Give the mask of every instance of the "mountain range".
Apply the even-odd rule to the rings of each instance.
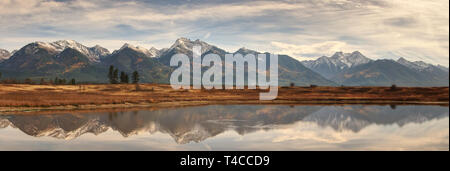
[[[349,68],[354,67],[358,65],[365,64],[371,62],[372,60],[366,57],[356,50],[355,52],[351,53],[336,52],[333,56],[329,57],[323,56],[315,60],[303,61],[302,62],[305,66],[323,75],[325,78],[330,79],[337,73],[341,72]]]
[[[0,70],[3,79],[11,79],[22,80],[28,78],[39,81],[41,78],[52,79],[56,77],[69,79],[74,78],[80,82],[88,82],[103,83],[107,82],[107,74],[109,66],[113,65],[121,71],[129,73],[137,70],[141,76],[141,82],[158,83],[168,83],[170,75],[174,68],[169,65],[171,57],[175,54],[184,53],[192,60],[192,47],[199,44],[202,48],[202,54],[214,53],[219,55],[223,60],[226,53],[253,54],[262,53],[249,49],[241,48],[234,52],[230,52],[200,40],[192,40],[185,38],[178,38],[170,48],[157,49],[153,47],[149,49],[142,47],[125,44],[119,49],[111,52],[99,45],[88,47],[72,40],[62,40],[50,43],[42,42],[35,42],[28,44],[20,49],[11,53],[6,50],[0,49]],[[287,55],[278,54],[279,70],[279,85],[284,86],[293,83],[299,86],[307,86],[311,85],[330,86],[344,85],[355,86],[388,86],[395,84],[402,86],[448,86],[449,74],[448,68],[440,65],[433,65],[418,61],[412,62],[402,58],[396,61],[392,60],[373,60],[356,51],[352,53],[337,52],[331,57],[322,56],[316,60],[304,61],[299,61]]]
[[[394,84],[401,86],[449,86],[449,70],[445,66],[428,64],[421,61],[416,61],[412,62],[400,57],[397,61],[387,59],[373,60],[356,51],[355,52],[349,53],[337,52],[330,57],[323,56],[315,60],[301,61],[305,66],[322,75],[326,78],[338,84],[348,86],[388,86]]]

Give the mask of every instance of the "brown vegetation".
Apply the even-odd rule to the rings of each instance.
[[[261,90],[174,90],[168,85],[146,84],[141,84],[138,86],[131,84],[99,85],[35,85],[13,84],[0,84],[0,107],[6,108],[23,107],[46,107],[57,106],[108,105],[112,105],[127,104],[131,106],[135,103],[139,105],[160,103],[185,104],[201,102],[211,104],[392,104],[416,104],[421,103],[448,105],[449,99],[449,87],[425,87],[421,88],[389,87],[318,87],[314,86],[306,87],[280,87],[277,99],[272,101],[258,101]]]

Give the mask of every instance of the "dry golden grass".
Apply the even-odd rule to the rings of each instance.
[[[35,85],[13,84],[0,84],[0,107],[43,107],[73,105],[73,106],[84,105],[127,104],[136,104],[166,102],[214,101],[219,102],[242,103],[260,103],[259,98],[259,94],[262,90],[173,90],[169,85],[147,84],[140,84],[140,91],[136,91],[136,86],[132,84],[102,85]],[[388,87],[317,87],[313,88],[307,87],[282,87],[276,100],[263,103],[280,103],[284,102],[296,104],[309,103],[368,103],[411,102],[436,102],[443,103],[448,105],[449,98],[449,87],[408,88],[400,87],[393,90]]]

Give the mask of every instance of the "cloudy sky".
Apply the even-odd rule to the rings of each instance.
[[[355,0],[287,0],[283,1],[191,0],[184,1],[168,0],[163,1],[145,0],[119,0],[0,0],[0,47],[11,51],[34,41],[44,41],[49,42],[64,39],[72,39],[89,46],[101,45],[112,51],[121,47],[124,43],[159,48],[169,47],[179,37],[202,40],[232,52],[241,47],[258,50],[291,55],[299,60],[314,59],[323,55],[331,55],[336,51],[351,52],[357,50],[369,57],[375,59],[383,58],[396,59],[404,57],[410,60],[421,60],[434,64],[449,65],[449,0]]]

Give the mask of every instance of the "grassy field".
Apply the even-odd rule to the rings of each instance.
[[[134,84],[98,85],[36,85],[14,84],[0,84],[0,112],[15,109],[63,107],[80,108],[87,106],[94,108],[101,105],[104,108],[141,106],[161,104],[165,104],[170,106],[185,105],[210,104],[431,104],[448,105],[449,99],[449,87],[422,87],[413,88],[399,87],[392,89],[389,87],[280,87],[277,99],[270,101],[258,101],[260,90],[174,90],[168,85],[146,84],[140,84],[138,90]]]

